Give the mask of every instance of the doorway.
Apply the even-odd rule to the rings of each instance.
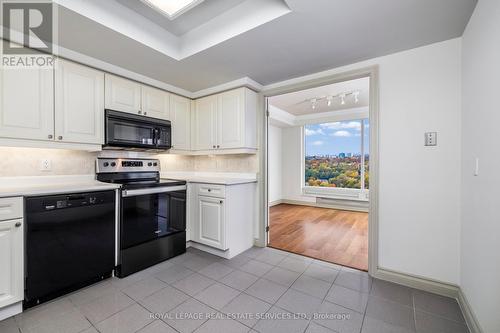
[[[373,113],[371,100],[374,90],[371,86],[373,76],[366,75],[307,86],[302,89],[295,87],[285,91],[267,94],[266,103],[268,112],[267,123],[267,200],[268,211],[267,246],[329,262],[362,270],[369,271],[371,241],[370,230],[375,231],[370,224],[377,219],[370,217],[371,208],[370,179],[374,168],[371,159],[373,133],[369,130],[377,121],[369,116]]]

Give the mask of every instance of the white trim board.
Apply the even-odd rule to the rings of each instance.
[[[366,77],[370,77],[370,100],[369,104],[370,134],[370,184],[369,219],[368,233],[369,237],[368,270],[371,275],[378,269],[378,230],[379,206],[378,202],[379,188],[378,182],[379,172],[379,92],[378,65],[370,66],[340,73],[324,72],[312,76],[308,76],[295,79],[264,87],[269,89],[264,90],[260,95],[262,98],[261,105],[263,118],[259,119],[259,141],[261,145],[259,156],[261,160],[261,178],[259,178],[259,202],[262,207],[262,212],[259,231],[260,238],[254,242],[260,246],[266,246],[268,234],[264,231],[268,224],[269,215],[268,204],[268,143],[267,132],[269,116],[266,117],[268,108],[267,102],[267,98],[278,95],[317,87]]]
[[[471,307],[469,302],[462,289],[459,289],[458,296],[457,300],[461,309],[467,324],[471,333],[482,333],[485,331],[483,331],[475,314]]]
[[[372,276],[378,279],[402,285],[416,289],[456,299],[461,309],[469,329],[471,333],[483,333],[479,323],[465,295],[459,286],[435,280],[398,272],[381,268],[378,268]]]

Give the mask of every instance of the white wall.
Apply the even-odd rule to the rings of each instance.
[[[498,189],[500,185],[500,176],[499,169],[500,163],[498,127],[500,123],[500,113],[496,100],[500,92],[500,2],[496,0],[480,0],[464,34],[463,43],[463,107],[462,130],[462,193],[461,286],[484,332],[500,332],[500,251],[499,247],[500,231],[500,216],[496,208],[500,207],[500,197]],[[480,172],[478,176],[474,176],[476,156],[480,162]]]
[[[308,202],[316,202],[315,197],[302,195],[302,191],[303,177],[302,173],[303,153],[301,148],[302,146],[302,131],[301,127],[288,127],[283,129],[283,167],[284,165],[283,174],[283,199]]]
[[[380,148],[379,243],[379,265],[383,268],[455,284],[459,283],[460,193],[460,120],[461,98],[461,39],[455,39],[327,71],[270,85],[264,88],[271,89],[325,76],[379,64]],[[424,135],[426,131],[438,131],[438,147],[424,147]],[[291,139],[288,130],[283,130],[283,141],[288,144]],[[284,195],[295,195],[288,187],[284,177]],[[292,164],[284,161],[286,169],[293,168]],[[292,153],[285,146],[283,154]]]
[[[269,125],[268,130],[268,175],[269,179],[268,192],[268,200],[270,204],[274,202],[282,199],[282,175],[283,171],[282,160],[282,130],[280,127]]]

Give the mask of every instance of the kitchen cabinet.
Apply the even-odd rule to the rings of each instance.
[[[194,150],[213,150],[236,149],[256,149],[257,143],[256,117],[257,101],[257,94],[247,88],[241,88],[206,97],[196,100],[195,105],[194,124],[193,128],[194,132]]]
[[[133,81],[110,74],[105,74],[105,108],[113,110],[136,114],[142,114],[141,105],[141,84]]]
[[[104,73],[94,69],[64,60],[59,59],[56,66],[55,77],[55,140],[65,142],[96,144],[103,144],[104,140]]]
[[[142,95],[141,102],[141,106],[142,114],[146,116],[160,119],[169,120],[170,118],[170,94],[162,90],[147,86],[142,85],[141,89]]]
[[[23,229],[22,206],[22,198],[2,198],[0,201],[0,291],[0,308],[6,306],[19,302],[23,300],[24,284],[24,272],[23,274],[24,267],[23,240],[24,234]]]
[[[193,150],[207,150],[216,149],[216,123],[217,101],[217,96],[209,96],[195,100],[195,110],[193,120],[194,141],[193,146]]]
[[[170,114],[172,130],[172,149],[179,150],[191,150],[191,100],[187,98],[172,94],[170,97]]]
[[[226,242],[225,244],[226,232],[224,203],[223,199],[204,196],[198,196],[198,210],[199,212],[197,216],[197,229],[198,233],[197,238],[199,242],[222,250],[226,250]]]
[[[136,114],[166,120],[170,120],[170,94],[166,91],[138,83],[137,82],[106,73],[105,78],[105,107],[112,110]]]
[[[190,231],[190,245],[197,248],[228,259],[239,254],[253,246],[253,227],[255,223],[256,215],[255,197],[256,191],[256,183],[249,183],[228,185],[201,183],[193,183],[188,185],[188,213],[187,226]]]
[[[7,138],[42,140],[53,140],[54,136],[54,77],[52,69],[19,69],[2,67],[0,70],[0,137]]]

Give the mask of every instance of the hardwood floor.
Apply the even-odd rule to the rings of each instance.
[[[347,211],[296,205],[280,204],[270,208],[270,241],[269,246],[326,261],[363,270],[368,270],[368,213]]]

